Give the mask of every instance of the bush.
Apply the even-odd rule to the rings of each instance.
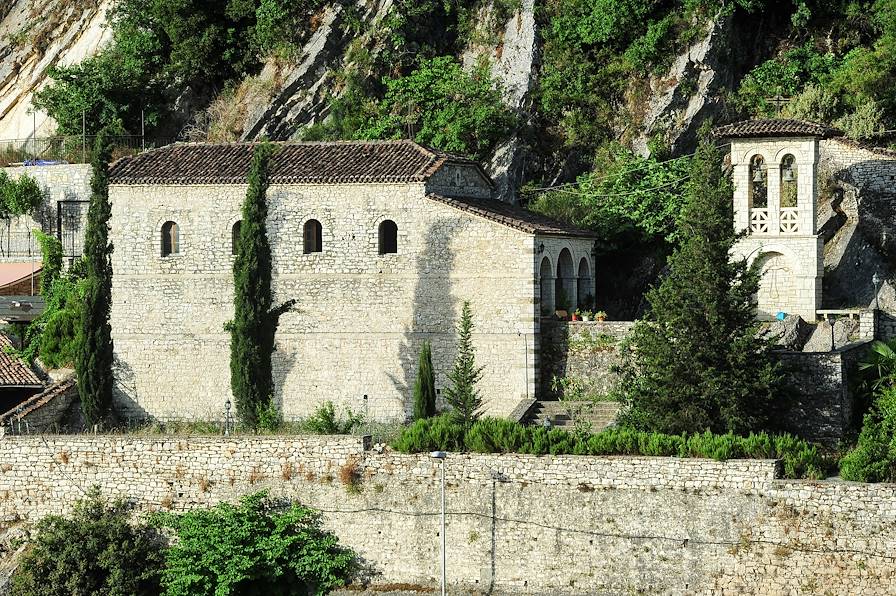
[[[344,419],[337,414],[334,404],[330,401],[326,401],[319,405],[315,411],[305,422],[305,427],[311,432],[315,434],[325,434],[329,435],[338,434],[349,434],[356,428],[362,426],[364,422],[364,418],[362,414],[355,413],[349,408],[345,408],[345,417]]]
[[[161,575],[165,596],[208,596],[226,594],[323,594],[346,583],[354,568],[355,554],[347,548],[340,546],[335,535],[322,529],[318,512],[297,504],[278,503],[270,499],[264,491],[242,498],[238,505],[222,503],[209,510],[195,510],[182,514],[158,514],[155,523],[176,532],[176,539],[166,554],[166,567]]]
[[[11,596],[66,596],[74,594],[88,594],[96,596],[141,595],[153,596],[159,593],[159,580],[163,558],[161,545],[148,528],[130,523],[128,508],[122,503],[109,504],[100,497],[98,490],[94,488],[78,503],[70,517],[52,516],[46,517],[37,524],[37,536],[24,555],[12,579]]]
[[[423,453],[439,450],[484,453],[524,453],[536,455],[586,455],[597,456],[614,455],[676,457],[699,457],[719,460],[753,458],[782,460],[786,478],[824,478],[825,464],[816,446],[790,435],[772,435],[762,433],[740,436],[729,433],[718,435],[710,432],[674,435],[646,432],[622,428],[612,428],[592,435],[536,426],[527,426],[505,419],[483,418],[474,423],[468,432],[464,433],[463,427],[448,416],[444,415],[435,418],[417,421],[405,428],[391,446],[398,451],[406,453]]]
[[[23,175],[13,181],[5,172],[0,171],[0,217],[8,217],[12,215],[22,215],[34,213],[41,205],[44,199],[43,192],[35,179],[27,175]]]
[[[431,354],[431,343],[425,340],[421,347],[418,360],[418,371],[413,391],[414,405],[414,419],[433,417],[436,412],[436,403],[435,380]]]
[[[877,398],[870,411],[866,414],[856,447],[841,459],[840,466],[841,476],[847,480],[866,482],[896,482],[896,387],[890,385],[880,391]]]

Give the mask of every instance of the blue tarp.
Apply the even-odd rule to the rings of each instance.
[[[68,162],[61,160],[48,160],[37,159],[33,160],[27,160],[23,162],[24,166],[43,166],[56,165],[67,164]]]

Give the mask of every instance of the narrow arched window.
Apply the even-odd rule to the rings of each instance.
[[[385,220],[379,225],[378,238],[379,255],[397,253],[397,237],[398,231],[397,224],[393,221],[389,220]]]
[[[798,196],[797,167],[795,163],[795,158],[792,154],[788,154],[783,157],[780,170],[781,204],[781,208],[796,208],[798,205]]]
[[[175,254],[179,254],[179,249],[180,245],[179,238],[179,227],[174,221],[169,221],[164,223],[161,229],[161,256],[164,257]]]
[[[306,254],[322,252],[322,225],[318,220],[310,219],[304,225],[304,253]]]
[[[750,162],[750,190],[751,208],[763,209],[768,207],[768,190],[767,167],[762,156],[754,155]]]
[[[241,221],[239,220],[233,224],[231,232],[232,251],[231,254],[236,256],[238,253],[239,242],[241,231]]]

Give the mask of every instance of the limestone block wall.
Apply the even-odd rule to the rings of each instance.
[[[613,366],[620,364],[619,345],[630,333],[635,322],[619,321],[603,321],[577,322],[543,319],[541,323],[541,347],[542,363],[540,380],[541,398],[559,398],[558,393],[551,388],[554,377],[572,379],[580,383],[591,396],[605,396],[619,380]]]
[[[896,486],[780,480],[777,462],[765,460],[716,461],[668,458],[448,454],[447,461],[447,575],[452,593],[603,594],[638,593],[699,594],[891,594],[896,564]],[[368,451],[359,438],[269,437],[231,439],[212,438],[52,437],[7,437],[0,440],[0,525],[32,523],[45,514],[66,511],[90,485],[98,485],[104,494],[132,499],[139,511],[204,507],[264,488],[322,510],[324,523],[373,568],[373,584],[408,583],[430,588],[439,585],[439,464],[427,456]],[[360,491],[348,491],[340,480],[344,471],[357,479]]]
[[[45,199],[43,204],[33,216],[20,216],[5,220],[0,220],[0,262],[20,261],[30,258],[41,260],[40,246],[31,232],[36,228],[48,233],[57,233],[57,209],[58,201],[90,201],[90,180],[92,173],[90,164],[62,164],[49,166],[22,166],[1,168],[9,177],[15,179],[24,174],[34,178],[44,191]],[[63,249],[69,249],[72,239],[76,244],[75,248],[80,252],[82,244],[87,212],[86,208],[76,212],[76,217],[70,224],[72,228],[77,228],[78,232],[67,236],[69,242]]]
[[[363,412],[377,420],[403,418],[410,409],[419,349],[424,339],[432,342],[437,391],[442,392],[455,355],[455,327],[464,299],[472,302],[477,363],[485,367],[480,387],[490,413],[507,414],[525,396],[535,394],[536,286],[533,257],[536,237],[425,198],[423,185],[362,185],[276,186],[270,188],[268,232],[272,247],[275,303],[297,299],[296,309],[281,318],[274,359],[276,398],[288,419],[307,416],[325,399]],[[115,245],[112,322],[116,353],[117,399],[126,416],[168,418],[221,418],[229,390],[229,338],[223,326],[232,316],[232,227],[239,217],[246,186],[114,186],[109,190],[113,207],[111,237]],[[398,254],[378,255],[378,226],[388,218],[398,227]],[[322,223],[322,253],[303,254],[304,225],[312,218]],[[180,253],[161,257],[161,227],[170,220],[179,226]]]

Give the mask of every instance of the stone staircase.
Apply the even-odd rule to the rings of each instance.
[[[593,432],[598,432],[606,428],[614,422],[621,405],[617,402],[595,402],[585,401],[581,402],[548,400],[536,400],[521,421],[523,424],[542,425],[545,418],[551,421],[551,427],[572,430],[575,426],[577,419],[591,423]]]

